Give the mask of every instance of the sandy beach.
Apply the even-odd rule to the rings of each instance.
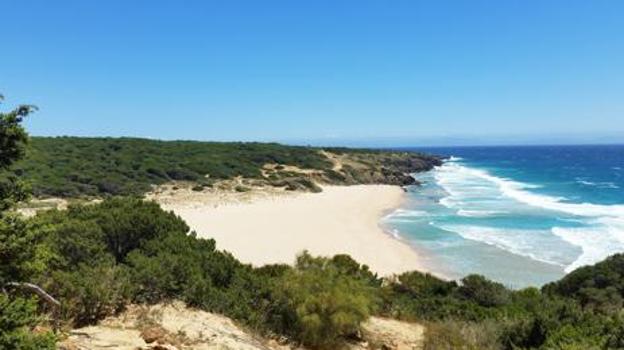
[[[325,186],[322,193],[279,193],[255,197],[248,194],[245,200],[236,200],[235,195],[215,201],[215,195],[204,194],[205,199],[201,201],[202,195],[195,194],[192,201],[176,201],[174,196],[167,199],[155,197],[165,209],[172,210],[183,218],[200,237],[214,238],[219,249],[227,250],[242,261],[258,266],[270,263],[293,263],[297,254],[306,249],[313,254],[328,256],[341,253],[348,254],[381,275],[389,275],[415,269],[424,270],[418,255],[411,247],[385,233],[378,223],[384,214],[400,205],[404,195],[401,187],[381,185],[359,185],[355,186]]]

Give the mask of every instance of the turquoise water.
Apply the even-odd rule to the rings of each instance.
[[[482,147],[419,149],[423,151],[450,156],[449,160],[431,172],[414,175],[424,185],[408,188],[408,202],[384,219],[384,224],[394,233],[425,253],[429,269],[452,278],[458,278],[471,273],[479,273],[512,287],[538,286],[559,278],[578,267],[597,262],[616,252],[624,252],[624,146],[538,146],[532,147]]]

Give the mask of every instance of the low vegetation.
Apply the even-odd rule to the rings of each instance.
[[[53,349],[58,336],[51,330],[57,318],[63,328],[93,323],[122,310],[130,303],[157,303],[176,299],[194,307],[226,315],[262,334],[284,336],[295,342],[317,349],[337,349],[348,340],[359,336],[362,322],[373,314],[427,324],[426,349],[624,349],[624,316],[622,309],[624,294],[624,254],[615,255],[598,264],[578,269],[561,280],[537,289],[510,290],[481,276],[471,275],[459,281],[446,281],[415,271],[387,279],[380,278],[348,256],[316,257],[303,253],[293,266],[272,265],[256,268],[242,263],[228,253],[218,250],[214,241],[200,238],[175,214],[163,211],[156,203],[130,197],[112,197],[96,204],[71,206],[66,210],[50,210],[26,219],[9,210],[28,196],[16,173],[34,180],[33,169],[50,168],[40,176],[60,182],[44,191],[55,191],[65,185],[65,170],[81,168],[77,165],[57,164],[63,171],[56,173],[44,157],[41,164],[9,169],[23,154],[28,138],[19,123],[32,111],[32,107],[22,106],[0,117],[0,223],[0,349]],[[114,157],[134,154],[128,151],[95,158],[96,166],[84,165],[85,175],[94,180],[103,168],[111,170],[111,177],[122,183],[130,178],[140,185],[148,182],[126,167],[127,159],[100,168]],[[321,168],[330,166],[315,152],[295,158],[269,161]],[[376,163],[393,162],[394,171],[406,171],[412,161],[392,154],[379,153]],[[85,140],[87,147],[137,142],[149,145],[151,140]],[[246,167],[242,163],[225,169],[254,173],[257,166],[268,161],[264,158],[252,161],[253,166]],[[345,158],[339,150],[332,150],[333,156],[342,158],[353,169],[363,152]],[[75,180],[68,190],[89,191],[94,188],[78,186],[89,182]],[[364,176],[365,172],[339,171],[331,169],[342,176]],[[192,158],[193,144],[164,143],[186,148]],[[58,309],[40,289],[60,301],[62,307]],[[162,164],[184,164],[183,151],[178,159],[166,161]],[[182,176],[189,168],[180,166],[175,176]],[[278,147],[277,154],[286,150],[283,146],[260,145],[256,147]],[[136,159],[139,170],[147,161]],[[81,143],[76,138],[60,144]],[[241,145],[243,155],[253,153]],[[154,172],[171,170],[155,166]],[[282,153],[281,158],[294,156]]]
[[[254,179],[256,183],[296,190],[319,191],[315,182],[339,184],[374,183],[408,184],[414,181],[407,173],[426,170],[439,163],[439,158],[416,153],[364,150],[332,149],[337,158],[350,164],[339,170],[333,170],[335,163],[320,148],[288,146],[271,143],[229,143],[182,141],[164,141],[130,138],[120,138],[34,137],[25,152],[26,157],[12,168],[14,174],[30,184],[36,197],[54,196],[67,198],[84,197],[101,197],[119,195],[141,195],[151,190],[152,186],[174,181],[190,182],[195,190],[211,186],[217,181],[237,178]],[[270,169],[265,169],[265,165],[278,165]]]

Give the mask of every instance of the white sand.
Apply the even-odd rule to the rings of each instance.
[[[208,199],[204,204],[169,201],[162,204],[165,209],[172,210],[182,217],[200,237],[214,238],[219,249],[227,250],[240,260],[258,266],[270,263],[293,263],[297,254],[306,249],[315,255],[329,256],[341,253],[349,254],[359,262],[369,265],[372,270],[383,276],[415,269],[423,270],[418,254],[409,246],[385,233],[379,225],[380,218],[388,211],[400,205],[404,195],[402,189],[396,186],[374,185],[324,187],[323,193],[303,193],[259,198],[248,202],[217,203]]]

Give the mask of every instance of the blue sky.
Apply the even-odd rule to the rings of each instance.
[[[36,103],[41,109],[27,124],[33,135],[132,136],[172,139],[281,141],[303,143],[388,145],[607,142],[624,142],[624,1],[362,1],[97,1],[93,0],[63,1],[0,0],[2,19],[0,66],[0,92],[6,96],[5,109],[16,103]]]

